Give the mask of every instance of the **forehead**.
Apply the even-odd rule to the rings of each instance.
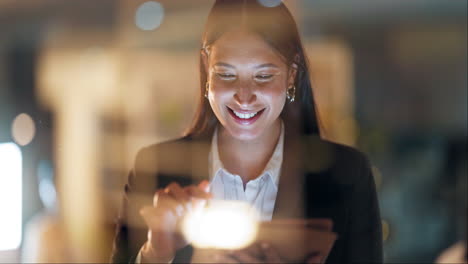
[[[258,35],[253,33],[242,31],[231,31],[224,34],[217,40],[214,43],[211,47],[210,61],[214,63],[219,62],[223,62],[235,65],[236,64],[253,64],[258,63],[262,64],[267,63],[273,63],[279,67],[286,66],[280,55],[265,41]]]

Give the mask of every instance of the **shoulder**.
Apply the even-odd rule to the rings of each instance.
[[[151,158],[152,156],[156,155],[160,155],[168,151],[183,151],[184,146],[185,146],[192,140],[183,136],[182,138],[178,138],[161,142],[152,144],[144,147],[139,150],[136,157],[136,161],[143,160],[149,157]]]
[[[144,147],[139,150],[136,156],[135,161],[135,170],[137,171],[154,170],[156,166],[160,164],[160,159],[164,158],[166,163],[169,161],[173,160],[174,162],[183,158],[182,154],[186,152],[187,145],[191,140],[187,138],[178,138],[174,139],[152,144]]]
[[[313,171],[322,171],[326,170],[333,171],[336,177],[340,178],[340,181],[350,181],[354,182],[369,174],[370,170],[370,163],[366,155],[359,150],[353,147],[338,143],[323,139],[317,136],[304,136],[302,142],[302,150],[304,154],[306,168]]]
[[[328,141],[324,141],[331,146],[333,148],[337,158],[342,159],[342,161],[345,161],[349,163],[355,164],[364,165],[364,163],[368,163],[368,159],[366,155],[361,151],[354,147],[334,142]]]
[[[149,145],[143,148],[138,151],[135,161],[135,166],[134,168],[137,174],[144,172],[153,174],[156,172],[177,175],[185,175],[190,174],[193,170],[194,162],[199,158],[206,157],[209,150],[209,144],[204,140],[194,139],[187,137],[184,137]]]
[[[314,135],[306,136],[308,135],[302,137],[301,145],[303,153],[310,159],[316,159],[320,157],[326,157],[332,160],[328,162],[343,162],[353,164],[367,162],[367,158],[365,154],[357,149],[353,147],[320,138],[319,136]]]

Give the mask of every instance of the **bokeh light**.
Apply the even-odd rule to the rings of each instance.
[[[37,173],[39,180],[39,195],[43,204],[47,209],[51,210],[55,209],[56,203],[56,193],[54,181],[54,173],[52,165],[50,161],[46,160],[42,160],[38,163]]]
[[[35,124],[33,120],[28,114],[22,113],[17,116],[14,120],[12,126],[12,134],[14,141],[18,144],[22,146],[24,146],[30,143],[34,137],[36,131]]]
[[[258,0],[258,2],[262,5],[266,7],[275,7],[281,4],[282,0]]]
[[[183,223],[183,232],[188,241],[192,242],[195,247],[202,248],[233,249],[239,249],[247,246],[253,242],[256,237],[258,228],[258,215],[254,209],[246,203],[237,201],[212,201],[207,207],[191,214],[187,216]]]
[[[159,3],[155,1],[147,1],[139,6],[137,10],[136,9],[135,22],[136,26],[142,30],[147,31],[154,30],[160,26],[163,20],[164,16],[164,10],[163,6]]]
[[[382,231],[383,241],[386,241],[388,238],[390,234],[390,227],[387,221],[386,220],[382,220]]]

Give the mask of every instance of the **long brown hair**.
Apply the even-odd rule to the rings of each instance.
[[[304,134],[319,134],[320,132],[309,72],[309,66],[298,31],[296,24],[290,12],[282,2],[278,5],[273,7],[264,6],[255,0],[217,0],[211,10],[209,14],[202,39],[202,45],[201,52],[207,52],[212,44],[225,33],[233,30],[240,29],[258,34],[282,57],[287,65],[296,64],[298,68],[296,78],[294,83],[296,87],[296,101],[292,103],[287,102],[281,114],[286,129],[294,127]],[[204,97],[207,75],[202,59],[202,54],[200,53],[199,65],[200,75],[200,93],[198,105],[192,124],[185,134],[189,137],[210,136],[218,122],[208,101]]]

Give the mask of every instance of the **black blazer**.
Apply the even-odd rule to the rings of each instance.
[[[333,219],[333,230],[338,236],[326,263],[382,263],[382,236],[378,202],[374,182],[369,163],[363,154],[352,148],[322,140],[317,136],[306,136],[294,140],[286,133],[282,167],[277,197],[272,219],[287,218],[303,218],[324,217]],[[138,211],[143,205],[152,204],[152,199],[156,189],[164,187],[174,181],[182,185],[194,184],[208,178],[208,155],[212,138],[198,139],[186,138],[153,145],[142,149],[137,156],[134,169],[130,173],[123,201],[123,206],[117,222],[117,229],[111,261],[115,263],[130,263],[134,261],[141,247],[147,239],[147,229]],[[177,252],[174,262],[189,263],[193,249],[190,245]]]

